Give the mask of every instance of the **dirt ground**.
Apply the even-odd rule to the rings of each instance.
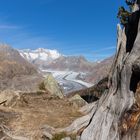
[[[15,135],[25,136],[34,137],[36,140],[41,134],[40,130],[43,126],[47,124],[55,128],[59,128],[68,126],[74,120],[82,115],[82,114],[77,111],[78,109],[73,106],[67,99],[59,99],[55,97],[52,97],[47,94],[42,94],[38,93],[36,94],[26,94],[22,95],[22,98],[18,101],[16,103],[13,107],[8,107],[0,106],[0,123],[6,125],[14,134]],[[2,114],[3,111],[3,116]]]

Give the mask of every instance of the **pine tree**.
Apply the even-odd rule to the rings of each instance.
[[[126,25],[128,22],[128,17],[132,14],[128,11],[124,9],[126,8],[122,7],[120,7],[119,10],[117,17],[118,18],[120,19],[120,23],[124,26],[126,26]]]
[[[120,7],[118,12],[117,17],[118,18],[120,19],[120,23],[125,27],[127,25],[129,17],[131,14],[133,10],[133,7],[135,3],[139,4],[140,2],[140,0],[127,0],[125,1],[128,6],[129,6],[129,10],[127,10],[123,7]]]

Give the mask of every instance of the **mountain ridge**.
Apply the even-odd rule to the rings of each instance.
[[[22,56],[26,58],[27,60],[32,61],[37,60],[35,59],[44,60],[50,60],[48,59],[52,60],[56,59],[62,55],[56,50],[55,49],[53,50],[41,48],[39,48],[34,50],[28,49],[19,50],[19,51],[21,55]]]
[[[57,50],[50,50],[42,48],[40,48],[36,50],[25,49],[27,50],[19,50],[20,53],[22,57],[23,57],[33,64],[37,66],[40,70],[45,71],[49,70],[60,71],[66,71],[81,72],[85,73],[85,76],[81,78],[80,74],[77,78],[78,79],[82,80],[89,83],[94,83],[94,84],[98,82],[103,78],[107,77],[110,68],[113,60],[113,56],[106,59],[102,61],[92,62],[88,61],[84,56],[67,56],[59,53]],[[39,57],[39,52],[41,52],[40,55],[44,54],[45,51],[49,52],[54,51],[57,55],[58,56],[53,59],[52,58],[48,59],[48,54],[46,54],[46,59],[42,60],[38,57],[35,59],[28,57],[27,57],[22,53],[26,54],[26,52],[33,53],[38,53],[38,55]]]
[[[49,69],[62,70],[85,71],[90,71],[93,67],[93,66],[96,62],[95,63],[88,61],[85,57],[81,55],[77,56],[68,56],[61,54],[56,50],[52,50],[41,48],[39,48],[35,50],[26,49],[22,50],[19,50],[21,56],[41,69]]]

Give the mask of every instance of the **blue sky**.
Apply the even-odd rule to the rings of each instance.
[[[61,53],[68,55],[84,55],[87,59],[92,60],[96,60],[103,59],[111,55],[115,52],[116,42],[116,26],[118,22],[117,17],[116,19],[118,8],[119,6],[124,5],[124,0],[109,0],[105,1],[85,0],[0,0],[0,42],[7,43],[13,47],[19,49],[28,49],[26,48],[35,49],[41,47],[51,49],[57,49]]]

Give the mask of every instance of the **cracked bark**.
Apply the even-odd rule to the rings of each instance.
[[[139,136],[138,135],[134,137],[134,131],[131,131],[131,133],[126,133],[122,137],[120,130],[120,122],[126,112],[132,109],[132,107],[135,103],[136,102],[134,90],[133,92],[130,87],[131,83],[134,65],[137,61],[140,62],[139,60],[140,56],[140,22],[138,28],[138,33],[135,40],[132,50],[130,52],[126,53],[126,43],[127,39],[125,34],[125,30],[124,28],[123,32],[118,24],[118,39],[117,50],[115,58],[110,72],[109,81],[109,85],[108,83],[109,88],[109,92],[103,97],[102,102],[99,101],[97,108],[92,117],[89,124],[88,125],[84,130],[81,136],[81,140],[119,140],[123,139],[128,140],[137,140]]]

